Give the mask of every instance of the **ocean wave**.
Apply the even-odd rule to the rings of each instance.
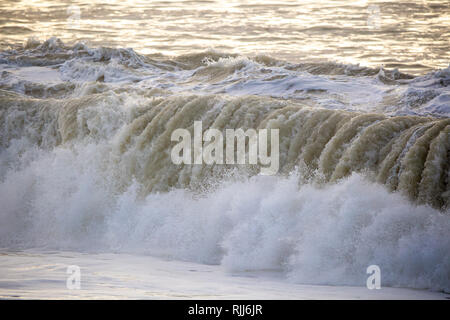
[[[391,191],[398,191],[408,196],[411,200],[445,209],[449,204],[449,190],[448,151],[450,147],[450,119],[409,116],[390,117],[382,114],[362,113],[314,108],[259,96],[232,97],[225,95],[201,95],[142,96],[137,92],[109,90],[68,99],[38,99],[26,97],[0,90],[2,132],[0,142],[5,154],[12,159],[18,156],[15,145],[48,149],[92,142],[108,145],[110,149],[107,161],[117,175],[117,182],[127,186],[134,177],[142,184],[144,193],[167,190],[171,188],[196,187],[206,179],[220,177],[230,170],[238,170],[247,177],[258,173],[258,166],[252,165],[177,165],[171,162],[170,151],[174,144],[170,137],[174,129],[185,128],[192,132],[194,121],[202,121],[204,129],[213,128],[223,132],[227,129],[279,129],[280,147],[279,174],[288,174],[297,167],[306,167],[309,173],[303,176],[322,182],[336,182],[354,172],[365,172],[374,181],[385,184]]]
[[[306,184],[299,188],[297,173],[285,178],[257,176],[251,179],[226,183],[211,191],[201,195],[182,189],[176,189],[166,193],[152,193],[143,198],[139,196],[139,186],[136,182],[123,192],[117,194],[89,163],[95,163],[99,150],[97,146],[86,146],[82,154],[63,149],[51,154],[42,155],[23,171],[12,173],[0,184],[0,200],[2,204],[0,234],[0,245],[12,248],[38,248],[95,252],[117,252],[136,253],[210,264],[222,264],[229,272],[264,271],[278,271],[293,282],[300,283],[338,285],[363,285],[367,276],[365,272],[369,265],[375,264],[380,266],[383,286],[397,286],[448,291],[450,283],[448,275],[450,244],[448,234],[450,223],[448,216],[427,206],[416,206],[400,195],[389,193],[380,185],[368,182],[363,176],[355,174],[335,184],[322,187]]]
[[[333,62],[313,63],[314,62],[292,63],[261,55],[247,57],[210,50],[176,57],[169,57],[161,55],[140,55],[130,48],[91,48],[81,42],[68,46],[55,37],[43,42],[31,39],[21,48],[0,52],[0,64],[1,70],[0,89],[11,90],[36,97],[55,97],[80,93],[73,88],[84,85],[88,82],[103,83],[113,89],[119,86],[132,90],[137,88],[166,90],[173,94],[224,94],[236,96],[250,95],[267,96],[278,99],[299,101],[311,107],[315,107],[363,112],[376,112],[391,115],[420,115],[442,117],[448,117],[450,113],[448,98],[450,94],[450,77],[449,68],[416,77],[393,70],[341,64]],[[37,74],[46,75],[42,79]]]
[[[277,269],[295,282],[354,285],[364,283],[365,269],[370,264],[380,265],[386,285],[449,290],[450,172],[449,67],[416,78],[396,71],[330,63],[297,65],[265,56],[246,57],[210,51],[175,57],[137,54],[133,49],[92,48],[80,43],[70,46],[53,37],[45,42],[29,40],[23,48],[0,52],[0,246],[15,248],[45,247],[62,249],[137,252],[207,263],[222,264],[231,271]],[[183,127],[192,133],[194,121],[202,121],[203,129],[278,129],[280,141],[279,173],[271,178],[259,175],[260,165],[174,165],[170,157],[172,147],[171,132]]]

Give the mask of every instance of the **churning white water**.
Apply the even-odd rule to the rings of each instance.
[[[146,254],[209,264],[220,264],[232,271],[276,270],[295,283],[364,285],[366,266],[377,264],[382,269],[384,285],[449,290],[450,250],[448,203],[448,176],[449,124],[446,109],[441,107],[432,117],[400,116],[310,107],[294,99],[282,100],[256,92],[257,83],[241,77],[238,65],[272,69],[281,73],[280,68],[245,59],[229,64],[207,52],[205,56],[218,60],[183,69],[174,60],[172,70],[161,69],[130,51],[104,49],[99,51],[83,47],[65,48],[52,40],[20,54],[27,56],[68,55],[60,67],[45,67],[47,77],[29,77],[28,67],[3,66],[1,129],[0,245],[9,248],[40,248],[94,252],[117,252]],[[260,177],[252,166],[174,165],[170,160],[170,133],[177,127],[192,129],[193,120],[202,120],[205,126],[217,128],[280,128],[280,174]],[[389,86],[404,93],[415,89],[416,84],[427,80],[438,100],[448,94],[442,82],[448,80],[448,69],[402,84],[385,84],[376,72],[371,76],[341,76],[356,87],[373,81],[381,88]],[[185,75],[175,94],[170,87],[147,89],[146,80],[162,82],[176,74]],[[243,88],[247,82],[252,95],[236,93],[230,85],[224,85],[228,94],[210,92],[209,88],[232,82],[226,78],[236,78]],[[313,75],[301,72],[291,74],[299,84]],[[424,100],[417,110],[433,110],[424,106],[433,104]],[[204,93],[192,94],[193,87],[204,88]],[[221,74],[221,80],[207,80],[216,73]],[[195,79],[200,72],[206,73],[207,79]],[[76,64],[85,64],[86,68],[72,69]],[[324,74],[321,81],[335,81]],[[325,90],[326,100],[335,94]],[[100,73],[104,81],[93,81]],[[10,62],[18,56],[6,55]]]
[[[168,275],[161,273],[160,258],[171,259],[175,269],[202,263],[200,269],[216,275],[219,267],[227,273],[273,274],[285,284],[266,283],[276,291],[253,287],[250,296],[260,289],[272,298],[287,292],[299,293],[284,284],[365,286],[369,264],[381,267],[383,285],[450,292],[450,69],[445,63],[448,46],[445,13],[449,6],[436,1],[411,7],[411,14],[426,12],[422,19],[434,18],[422,31],[412,29],[396,3],[386,2],[381,27],[373,31],[358,8],[366,6],[360,2],[355,8],[342,2],[316,10],[313,2],[299,7],[292,5],[300,17],[318,17],[323,9],[331,15],[295,26],[294,15],[274,9],[272,4],[232,4],[226,11],[233,22],[241,21],[256,34],[254,39],[234,36],[221,41],[217,37],[224,24],[207,30],[205,22],[222,17],[221,6],[212,5],[209,11],[198,4],[197,20],[186,18],[186,30],[198,29],[205,45],[194,45],[194,38],[173,27],[169,19],[162,23],[148,22],[166,39],[157,46],[157,35],[137,35],[126,40],[135,26],[125,23],[108,31],[97,25],[94,13],[84,1],[77,2],[85,19],[78,21],[78,37],[71,35],[69,26],[61,27],[62,8],[49,6],[56,18],[50,22],[34,11],[47,7],[45,0],[40,9],[25,5],[7,9],[18,21],[2,27],[0,62],[0,247],[6,253],[0,268],[11,280],[33,260],[45,266],[46,260],[57,269],[54,255],[42,256],[35,252],[55,252],[63,258],[70,251],[99,275],[102,271],[93,265],[102,259],[83,260],[81,254],[120,255],[120,266],[130,265],[129,261],[152,261],[154,271],[176,287]],[[201,121],[203,129],[279,129],[279,172],[273,176],[260,176],[260,165],[176,164],[171,161],[171,133],[179,127],[193,133],[195,121]],[[145,16],[135,16],[134,8],[122,21],[142,20],[149,14],[174,18],[185,4],[178,4],[170,15],[154,3],[140,7]],[[283,17],[277,25],[245,19],[247,10],[264,17],[273,10]],[[46,33],[57,30],[60,35],[41,41],[31,37],[22,45],[17,42],[35,34],[40,25]],[[365,66],[347,63],[328,52],[325,43],[336,50],[347,50],[351,62],[365,62]],[[106,42],[99,43],[89,37],[94,26]],[[413,42],[426,49],[419,59],[414,58]],[[332,15],[343,15],[341,26],[331,26]],[[116,11],[104,8],[112,22],[121,5],[116,3]],[[12,283],[0,280],[2,298]],[[366,39],[370,29],[380,36],[375,39]],[[226,286],[223,297],[236,297]],[[359,22],[349,30],[345,19]],[[397,33],[393,32],[396,20],[403,21]],[[373,48],[382,46],[383,55],[376,55]],[[28,13],[30,25],[19,21]],[[14,260],[10,252],[25,251]],[[404,48],[393,53],[392,47]]]

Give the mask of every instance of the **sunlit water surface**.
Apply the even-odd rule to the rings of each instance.
[[[42,40],[54,36],[68,42],[85,41],[90,45],[99,46],[130,47],[142,54],[152,53],[170,55],[178,55],[200,51],[211,48],[229,53],[238,53],[246,55],[266,54],[293,62],[308,60],[328,60],[347,63],[359,63],[366,66],[384,66],[415,74],[422,74],[433,69],[447,67],[449,62],[450,16],[450,1],[341,1],[317,1],[313,0],[295,1],[158,1],[122,0],[102,1],[98,0],[58,1],[13,1],[0,2],[0,47],[7,47],[13,44],[21,44],[29,37],[37,37]]]

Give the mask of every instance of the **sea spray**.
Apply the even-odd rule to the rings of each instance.
[[[230,271],[277,271],[297,283],[361,285],[365,283],[367,266],[378,265],[383,275],[383,285],[448,290],[450,269],[449,170],[450,126],[448,104],[449,68],[416,77],[392,71],[333,64],[294,64],[259,56],[253,59],[210,51],[171,59],[146,57],[129,49],[93,48],[80,44],[68,46],[55,38],[1,54],[0,107],[0,246],[15,249],[35,247],[93,252],[134,252],[224,266]],[[202,121],[202,133],[213,128],[225,136],[227,130],[279,130],[279,171],[275,176],[260,176],[261,164],[173,163],[170,156],[176,142],[170,139],[176,129],[185,129],[193,136],[195,121]],[[35,77],[37,69],[44,77]]]

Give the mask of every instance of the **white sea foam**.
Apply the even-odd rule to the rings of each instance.
[[[54,86],[55,82],[65,86],[71,84],[76,87],[88,82],[102,81],[108,87],[124,86],[128,88],[163,89],[178,93],[212,94],[223,93],[236,96],[257,95],[307,102],[310,106],[333,109],[341,109],[366,112],[379,112],[391,115],[413,115],[450,116],[450,108],[448,98],[450,91],[450,67],[418,77],[413,77],[394,70],[386,70],[382,68],[367,68],[356,65],[347,65],[328,62],[295,64],[270,58],[265,56],[248,57],[223,53],[211,50],[192,55],[181,56],[171,60],[166,57],[152,58],[140,55],[131,49],[91,48],[81,42],[69,47],[56,38],[52,38],[32,48],[27,47],[21,51],[2,52],[0,56],[2,76],[0,80],[0,88],[12,89],[18,92],[35,92],[44,84]],[[34,73],[29,72],[31,66],[52,66],[53,69],[42,69],[42,77],[36,77]]]
[[[415,78],[392,71],[334,64],[296,65],[259,56],[251,58],[208,51],[197,55],[155,59],[139,55],[129,49],[89,48],[80,44],[68,48],[54,39],[17,52],[2,53],[0,92],[0,248],[40,248],[82,251],[140,253],[210,264],[220,264],[230,271],[275,270],[293,282],[342,285],[364,285],[367,265],[380,265],[384,285],[450,290],[450,242],[448,150],[450,142],[448,68]],[[280,176],[258,177],[252,168],[235,169],[203,166],[176,166],[170,162],[170,133],[177,128],[191,129],[194,120],[203,121],[205,128],[280,128]],[[44,72],[45,77],[36,78],[35,67]],[[432,117],[416,117],[409,114],[427,115]]]
[[[114,177],[114,172],[104,173],[99,172],[99,154],[104,151],[93,144],[71,150],[62,147],[50,153],[40,152],[23,170],[9,171],[0,186],[0,201],[2,208],[0,215],[0,246],[13,248],[36,247],[60,250],[130,252],[154,255],[210,264],[222,264],[231,271],[257,270],[277,270],[286,274],[292,281],[302,283],[346,285],[362,285],[366,276],[365,269],[368,265],[378,264],[382,271],[384,285],[449,290],[450,250],[450,221],[446,215],[427,206],[415,206],[400,195],[388,193],[383,186],[368,182],[363,176],[355,174],[337,184],[321,187],[310,184],[299,187],[297,173],[286,178],[257,176],[248,180],[229,182],[202,195],[179,189],[164,193],[149,194],[144,199],[138,196],[136,182],[123,193],[118,193],[107,182]]]

